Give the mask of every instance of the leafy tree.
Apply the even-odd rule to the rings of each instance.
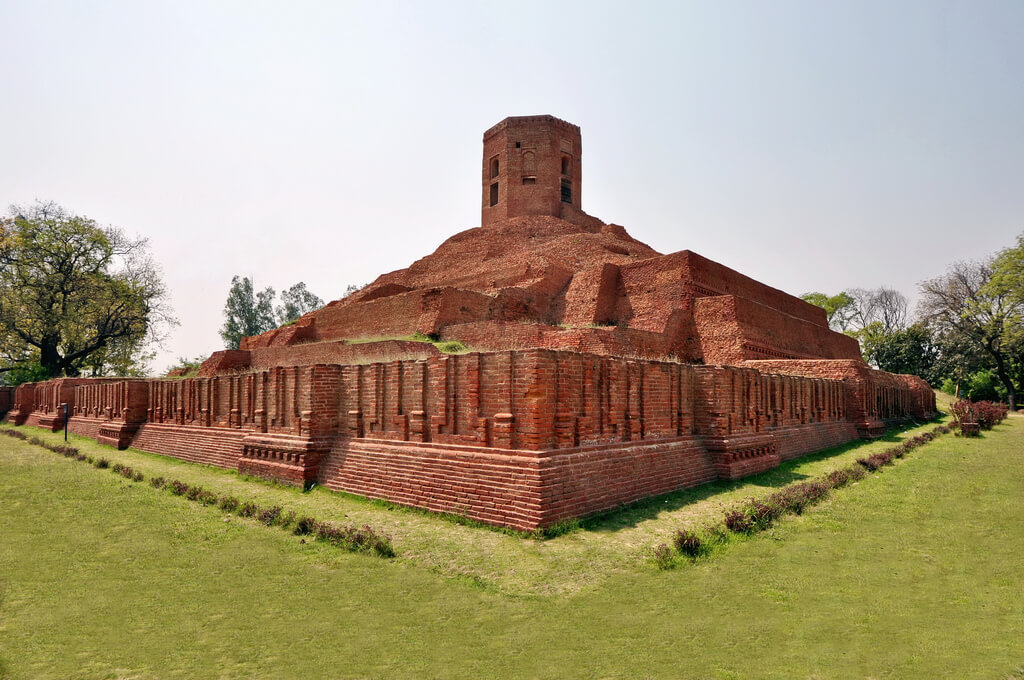
[[[308,290],[304,282],[299,282],[281,293],[282,304],[276,308],[277,320],[279,325],[284,325],[293,322],[305,314],[320,308],[324,305],[323,300]]]
[[[1016,397],[1021,385],[1022,351],[1018,339],[1022,334],[1021,326],[1024,321],[1024,311],[1012,285],[1012,277],[994,279],[994,274],[1012,255],[1003,260],[1005,252],[990,262],[961,262],[953,264],[946,274],[921,284],[921,309],[923,318],[941,333],[959,336],[975,350],[991,361],[993,371],[1005,389],[1010,408],[1016,411]]]
[[[108,366],[113,355],[121,356],[117,367],[124,369],[141,356],[148,343],[159,340],[165,328],[175,323],[166,304],[166,292],[159,269],[151,260],[146,239],[130,239],[117,227],[100,228],[94,220],[69,213],[53,202],[41,202],[25,207],[11,206],[9,218],[0,218],[0,372],[22,372],[38,365],[40,378],[82,375]]]
[[[848,293],[844,292],[831,296],[818,292],[810,292],[800,296],[804,300],[825,309],[829,326],[833,330],[841,332],[849,330],[854,312],[854,300]]]
[[[238,349],[242,338],[263,333],[277,327],[273,309],[273,302],[275,295],[273,288],[268,287],[255,294],[252,280],[248,277],[234,276],[224,310],[225,322],[220,333],[227,349]]]
[[[917,375],[936,385],[941,384],[942,378],[934,372],[939,356],[939,347],[929,328],[923,324],[914,324],[904,329],[885,333],[883,322],[875,321],[862,331],[862,341],[865,359],[882,370],[890,372]]]

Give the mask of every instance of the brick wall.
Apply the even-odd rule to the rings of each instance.
[[[20,386],[15,392],[16,413],[27,414],[27,423],[50,428],[53,419],[37,401],[49,405],[70,397],[73,410],[68,429],[116,446],[126,446],[298,484],[318,480],[328,487],[525,529],[533,528],[719,478],[732,479],[769,469],[788,459],[871,434],[875,424],[909,416],[926,417],[934,404],[921,380],[874,371],[857,361],[753,361],[744,366],[708,366],[533,348],[358,365],[322,364],[182,380],[58,381]]]

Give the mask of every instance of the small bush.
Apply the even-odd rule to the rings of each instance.
[[[673,568],[674,564],[674,559],[672,549],[666,544],[661,544],[656,547],[653,552],[653,558],[656,565],[660,570],[667,570]]]
[[[45,447],[46,443],[40,438],[36,436],[32,436],[32,437],[28,439],[28,442],[33,445]]]
[[[172,480],[167,485],[172,494],[179,496],[185,495],[189,491],[190,487],[189,485],[178,480]]]
[[[794,484],[772,495],[770,500],[785,511],[800,515],[805,508],[816,503],[826,496],[831,486],[824,480],[813,480],[813,481]]]
[[[159,489],[163,488],[167,483],[164,477],[159,476],[150,479],[150,483],[154,488]]]
[[[893,464],[894,454],[888,451],[884,451],[864,458],[857,459],[856,462],[868,470],[872,472],[876,471],[882,467]]]
[[[246,502],[239,505],[237,512],[238,515],[244,517],[251,517],[256,516],[259,512],[259,508],[254,502]]]
[[[109,468],[110,464],[108,460],[104,458],[99,458],[93,463],[96,468],[101,469],[105,469]]]
[[[750,533],[754,528],[754,522],[747,514],[744,509],[736,508],[725,512],[725,523],[727,528],[731,531],[737,533]]]
[[[136,472],[132,477],[132,481],[137,482],[142,482],[144,479],[144,475],[140,472]]]
[[[215,505],[218,501],[218,496],[214,492],[207,490],[201,490],[194,500],[200,503],[207,506]]]
[[[237,510],[239,506],[239,501],[236,497],[228,495],[230,496],[222,496],[218,501],[218,508],[227,512],[233,512]]]
[[[692,557],[698,556],[702,550],[703,546],[702,540],[695,532],[687,530],[680,530],[675,533],[674,542],[675,547],[679,553]]]
[[[769,528],[783,513],[783,508],[769,498],[762,500],[753,500],[748,502],[746,512],[754,523],[756,529],[761,530]]]
[[[123,465],[119,463],[115,463],[111,468],[112,472],[120,474],[124,468],[124,466]]]
[[[200,495],[204,493],[205,490],[199,485],[190,486],[186,489],[185,496],[189,501],[195,501],[199,500]]]
[[[272,506],[261,511],[258,515],[258,520],[264,524],[271,526],[275,524],[280,516],[282,511],[281,506]]]
[[[301,516],[295,520],[293,532],[296,535],[303,535],[310,534],[315,532],[318,524],[316,520],[307,516]]]

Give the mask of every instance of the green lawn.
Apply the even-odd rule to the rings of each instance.
[[[654,569],[646,554],[681,526],[718,518],[721,506],[842,465],[889,442],[847,447],[812,456],[742,483],[702,487],[608,516],[544,542],[458,524],[323,491],[307,493],[239,479],[237,475],[133,451],[117,452],[80,438],[74,444],[152,475],[162,475],[340,522],[369,523],[391,535],[400,557],[390,560],[350,554],[208,508],[6,437],[0,438],[0,678],[600,677],[743,678],[1008,678],[1024,672],[1024,503],[1024,417],[1013,417],[977,441],[944,436],[798,517],[785,518],[774,530],[732,543],[714,559],[664,572]]]

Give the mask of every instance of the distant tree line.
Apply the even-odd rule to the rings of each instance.
[[[252,278],[233,276],[223,312],[225,320],[220,333],[227,349],[238,349],[242,338],[257,335],[294,322],[302,316],[323,306],[325,301],[308,290],[304,282],[297,283],[282,292],[280,304],[275,306],[275,291],[271,286],[255,292]]]
[[[1005,401],[1016,411],[1018,396],[1024,389],[1024,238],[1023,234],[1015,244],[980,262],[956,262],[942,275],[920,284],[920,300],[914,317],[909,314],[906,295],[889,288],[852,289],[832,296],[817,292],[804,294],[804,299],[825,309],[830,327],[859,339],[865,360],[878,368],[895,373],[908,373],[920,376],[934,386],[961,397]]]

